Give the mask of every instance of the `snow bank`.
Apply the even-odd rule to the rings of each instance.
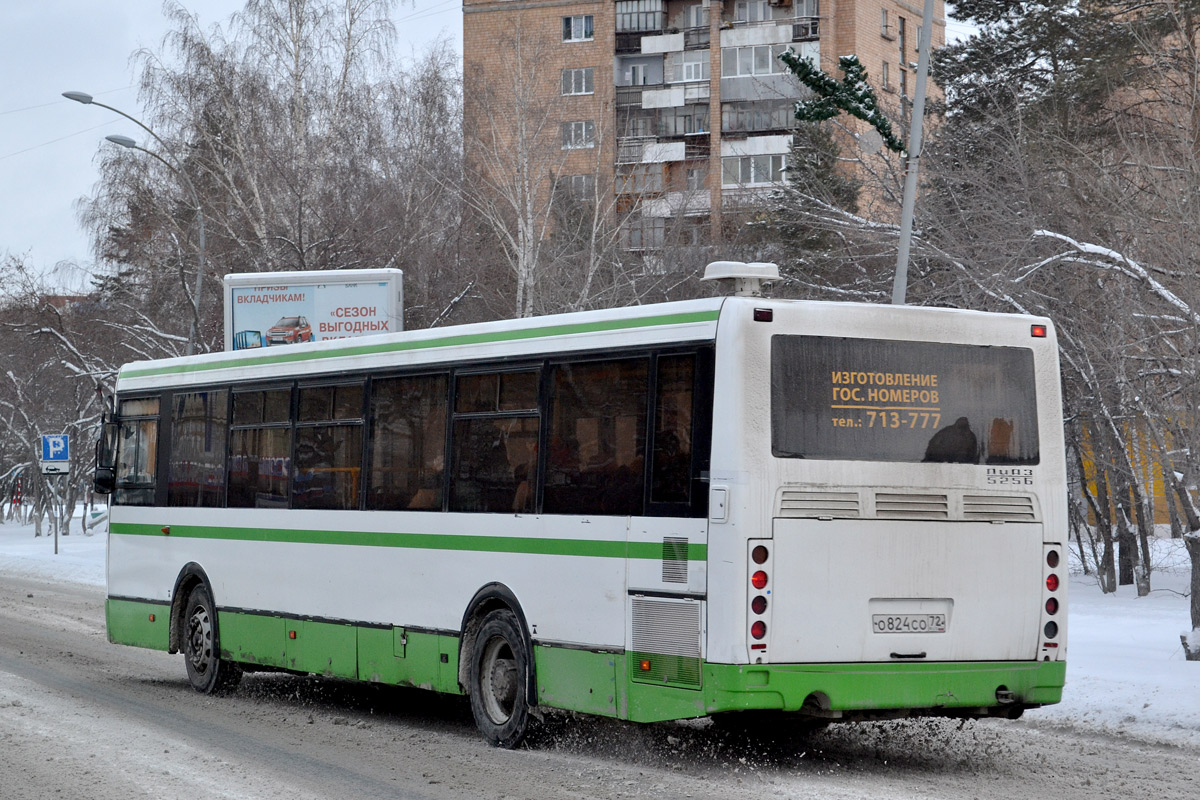
[[[90,535],[83,534],[81,521],[83,513],[81,508],[73,520],[69,535],[58,536],[58,555],[54,551],[54,537],[48,526],[44,526],[45,535],[35,538],[33,526],[20,526],[12,524],[0,524],[0,576],[28,577],[72,583],[103,586],[105,582],[105,561],[106,527],[102,527]]]
[[[1159,539],[1152,542],[1152,591],[1147,597],[1137,598],[1135,586],[1123,586],[1113,595],[1103,595],[1094,577],[1083,575],[1073,559],[1069,598],[1067,680],[1062,703],[1029,712],[1025,717],[1033,724],[1064,725],[1108,734],[1127,735],[1155,742],[1200,746],[1200,662],[1186,662],[1179,633],[1190,624],[1188,591],[1191,566],[1182,540]]]

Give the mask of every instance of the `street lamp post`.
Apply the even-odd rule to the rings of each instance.
[[[200,321],[200,307],[206,261],[205,220],[199,194],[191,180],[184,171],[157,153],[140,146],[130,137],[118,135],[109,135],[107,140],[123,147],[140,151],[156,159],[182,180],[191,195],[196,209],[198,221],[198,265],[193,302],[193,316],[187,346],[187,355],[192,355],[199,335]],[[158,142],[166,153],[170,154],[170,149],[162,139],[150,128],[139,120],[120,110],[94,100],[92,96],[84,92],[70,91],[62,93],[64,97],[85,104],[95,105],[113,111],[140,126]]]

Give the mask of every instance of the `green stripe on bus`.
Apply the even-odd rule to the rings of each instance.
[[[173,538],[183,538],[375,547],[552,555],[609,558],[663,559],[662,543],[488,536],[359,531],[332,531],[196,526],[171,524],[169,535]],[[110,534],[145,536],[163,536],[162,526],[150,524],[117,523],[110,523]],[[689,561],[704,561],[707,556],[707,545],[690,543],[687,556]]]
[[[122,370],[119,377],[123,379],[164,375],[180,375],[232,367],[246,367],[321,360],[325,359],[468,345],[514,341],[639,328],[716,321],[720,311],[701,311],[648,317],[630,318],[473,334],[462,334],[433,339],[352,346],[329,351],[303,352],[288,352],[234,360],[216,360],[200,363]]]

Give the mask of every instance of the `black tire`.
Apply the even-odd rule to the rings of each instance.
[[[238,664],[221,658],[215,604],[207,585],[199,584],[193,588],[186,602],[182,633],[184,658],[189,681],[195,690],[204,694],[224,694],[234,691],[241,680],[242,671]]]
[[[477,727],[485,739],[494,746],[511,749],[519,745],[528,731],[530,716],[527,692],[532,660],[516,616],[506,608],[488,613],[475,635],[468,675],[470,704]]]

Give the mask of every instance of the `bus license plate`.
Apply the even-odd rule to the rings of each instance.
[[[874,633],[944,633],[946,629],[946,615],[942,614],[876,614],[871,616]]]

